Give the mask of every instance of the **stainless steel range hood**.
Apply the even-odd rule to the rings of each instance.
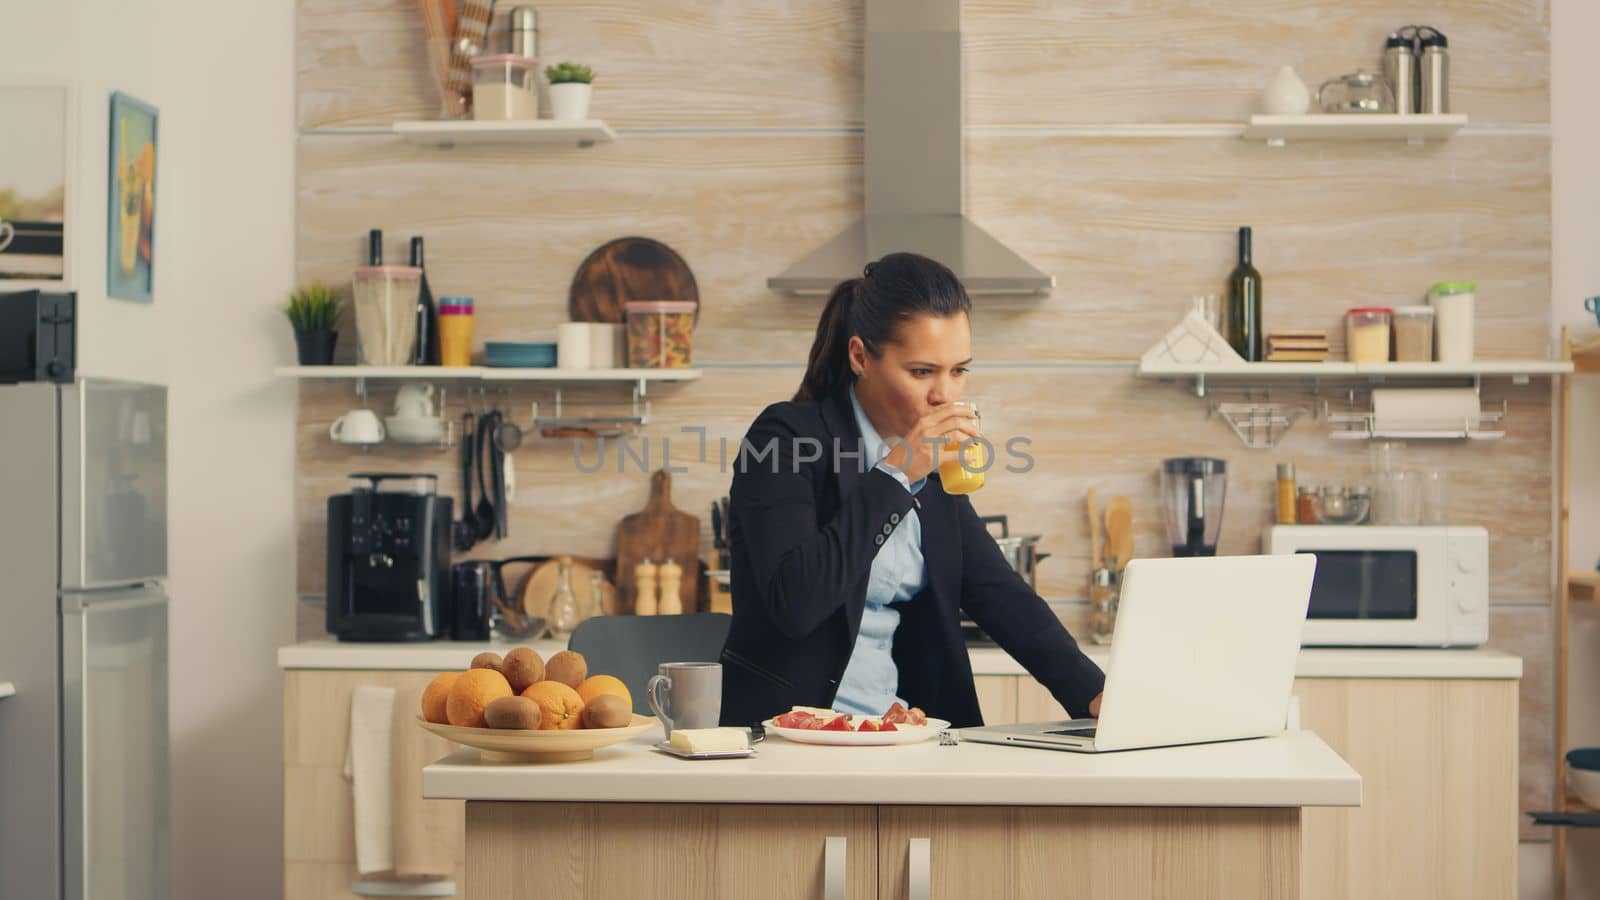
[[[769,288],[797,293],[826,293],[841,281],[860,275],[866,263],[892,252],[911,250],[949,265],[971,293],[1048,294],[1055,278],[1037,269],[963,215],[963,134],[964,104],[959,0],[867,0],[865,56],[865,217],[767,282]]]

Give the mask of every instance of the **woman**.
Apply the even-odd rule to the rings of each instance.
[[[962,610],[1029,670],[1074,717],[1097,715],[1104,678],[1037,594],[1012,569],[966,497],[947,494],[938,482],[939,443],[978,436],[971,408],[958,404],[971,360],[970,300],[953,272],[927,257],[899,252],[886,256],[834,290],[823,310],[801,387],[793,401],[771,404],[751,426],[738,458],[729,498],[733,619],[723,652],[723,723],[748,726],[800,704],[876,716],[898,701],[963,727],[982,723],[960,621]]]

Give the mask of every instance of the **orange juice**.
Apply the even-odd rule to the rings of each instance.
[[[985,470],[988,466],[988,445],[974,439],[963,448],[962,442],[947,442],[943,448],[945,452],[957,455],[941,462],[939,468],[941,483],[946,492],[952,494],[970,494],[982,488],[985,482]]]

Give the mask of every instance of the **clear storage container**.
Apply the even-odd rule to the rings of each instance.
[[[1428,362],[1433,360],[1433,336],[1435,312],[1431,306],[1406,306],[1396,308],[1393,321],[1394,360],[1398,362]]]
[[[423,269],[404,266],[371,266],[358,268],[354,272],[354,308],[357,330],[359,362],[364,365],[381,366],[400,366],[413,364],[417,329],[417,307]]]
[[[697,304],[692,301],[632,301],[625,304],[627,335],[628,363],[630,368],[691,368],[691,350],[694,321]]]
[[[538,60],[514,54],[497,54],[476,57],[472,59],[473,115],[476,120],[529,120],[538,118]]]
[[[1348,361],[1356,363],[1380,363],[1389,361],[1392,309],[1384,307],[1357,307],[1346,311],[1346,349]]]

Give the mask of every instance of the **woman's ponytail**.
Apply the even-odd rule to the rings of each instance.
[[[795,401],[817,401],[829,396],[854,380],[848,357],[849,339],[852,333],[850,320],[851,310],[864,282],[864,278],[853,278],[842,282],[834,288],[822,312],[801,385],[794,397]]]
[[[966,291],[951,270],[936,261],[920,255],[905,252],[889,254],[865,267],[863,277],[846,280],[835,287],[822,312],[803,379],[794,401],[822,401],[853,383],[855,376],[849,361],[850,338],[860,337],[869,356],[879,358],[885,344],[894,340],[899,323],[918,315],[950,316],[970,313],[970,301]]]

